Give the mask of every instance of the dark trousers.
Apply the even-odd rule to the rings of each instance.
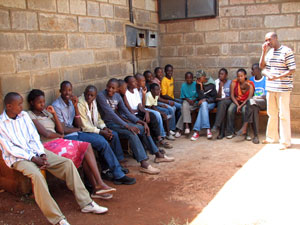
[[[157,120],[155,115],[153,115],[155,114],[149,111],[150,121],[148,124],[150,130],[151,136],[155,138],[156,140],[159,135],[160,137],[160,128]],[[138,114],[136,115],[139,119],[143,120],[145,116],[145,113],[141,111],[138,111]]]
[[[217,111],[214,126],[219,128],[224,127],[225,127],[225,122],[227,110],[229,106],[232,102],[232,100],[230,99],[225,99],[218,101],[217,106]]]

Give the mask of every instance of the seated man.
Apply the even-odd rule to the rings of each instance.
[[[140,136],[144,144],[148,145],[149,150],[155,155],[155,162],[167,162],[174,161],[174,158],[168,157],[160,152],[151,137],[147,139],[146,135],[149,135],[149,129],[146,123],[142,121],[128,111],[119,93],[117,93],[119,87],[119,83],[117,79],[113,78],[107,82],[106,90],[98,92],[97,99],[98,108],[100,112],[102,117],[109,128],[117,132],[121,138],[128,139],[132,151],[136,159],[141,165],[140,171],[145,173],[152,174],[158,174],[160,170],[151,166],[147,161],[148,158],[142,143],[139,138]],[[126,117],[126,122],[121,118]]]
[[[23,99],[18,93],[10,92],[4,97],[5,110],[0,116],[0,146],[3,158],[7,166],[20,172],[31,179],[36,202],[45,216],[51,224],[62,224],[67,225],[69,224],[60,210],[57,204],[49,192],[46,181],[39,169],[45,169],[55,176],[66,181],[68,188],[74,192],[77,201],[82,212],[105,213],[108,209],[100,206],[91,200],[88,192],[85,188],[78,173],[76,168],[71,160],[57,155],[49,151],[45,150],[40,140],[40,138],[34,125],[28,114],[22,110]]]
[[[93,133],[81,132],[82,128],[82,123],[78,107],[78,99],[76,96],[72,96],[72,84],[68,81],[62,81],[60,89],[61,95],[58,99],[53,102],[53,106],[56,112],[59,119],[64,125],[64,138],[71,140],[77,140],[91,143],[94,150],[98,151],[105,160],[109,167],[112,171],[114,176],[114,184],[135,184],[136,180],[125,175],[115,155],[105,137],[100,134]]]

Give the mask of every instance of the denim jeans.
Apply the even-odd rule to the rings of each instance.
[[[163,122],[160,112],[156,111],[157,110],[149,109],[147,108],[146,110],[153,113],[155,116],[158,122],[159,127],[160,131],[160,136],[165,137],[166,135],[163,125]]]
[[[205,100],[200,106],[196,121],[194,125],[194,126],[193,130],[198,131],[199,131],[204,128],[210,128],[209,115],[209,111],[215,108],[215,103],[207,103]]]
[[[147,159],[148,158],[143,145],[139,137],[139,136],[128,130],[124,127],[118,124],[109,122],[110,123],[106,123],[106,126],[115,131],[118,133],[120,138],[123,138],[128,140],[130,145],[130,147],[137,161],[140,162]],[[135,124],[129,123],[127,124],[130,126],[134,126],[139,128],[140,130],[140,134],[141,136],[145,136],[144,134],[144,130],[143,126]]]
[[[175,116],[176,108],[175,106],[171,106],[167,104],[163,103],[159,102],[161,103],[158,103],[157,109],[158,109],[163,112],[167,114],[167,115],[171,115],[169,126],[170,130],[175,130],[176,128],[176,118]],[[162,107],[162,105],[164,105],[168,107],[166,108]]]
[[[236,104],[232,102],[229,106],[228,110],[227,111],[227,119],[226,134],[227,136],[232,135],[235,133],[235,128],[234,124],[235,120],[235,116],[237,111],[237,106]],[[246,111],[246,104],[241,108],[243,122],[245,121]]]
[[[74,135],[65,137],[65,139],[82,141],[91,143],[92,146],[94,150],[98,151],[101,155],[106,161],[110,169],[113,173],[115,179],[119,179],[125,176],[126,175],[122,172],[120,164],[109,144],[103,136],[95,133],[78,132],[78,135]]]
[[[183,100],[181,99],[177,99],[175,98],[176,101],[170,101],[175,103],[174,104],[174,105],[176,109],[175,115],[176,117],[176,121],[178,121],[179,117],[180,119],[181,113],[182,104]],[[176,102],[178,101],[181,103]]]

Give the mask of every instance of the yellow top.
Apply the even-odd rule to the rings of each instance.
[[[161,94],[163,95],[167,95],[173,98],[174,100],[174,81],[172,76],[171,79],[169,79],[166,77],[164,77],[161,82]]]

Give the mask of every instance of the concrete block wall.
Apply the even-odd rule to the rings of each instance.
[[[251,65],[259,60],[261,52],[261,45],[263,44],[265,34],[270,31],[274,31],[278,33],[280,42],[290,47],[294,52],[298,69],[294,77],[294,87],[291,99],[291,107],[292,129],[299,132],[300,128],[300,118],[299,114],[300,106],[300,1],[294,0],[219,0],[218,15],[216,18],[204,19],[194,19],[163,22],[159,23],[160,35],[160,66],[170,63],[174,66],[175,88],[177,96],[179,95],[180,87],[184,79],[185,72],[190,71],[194,72],[199,69],[203,69],[216,79],[219,68],[224,67],[228,69],[230,78],[235,78],[237,69],[243,67],[248,71],[248,76],[251,76]]]
[[[8,92],[13,91],[20,92],[25,98],[30,90],[38,87],[46,92],[47,103],[51,103],[57,96],[60,82],[64,80],[70,80],[74,85],[75,94],[80,95],[88,84],[94,84],[100,89],[104,88],[107,80],[112,77],[122,78],[133,73],[131,49],[125,47],[125,25],[130,24],[129,17],[129,0],[0,0],[0,99]],[[158,31],[158,22],[157,5],[155,0],[133,0],[133,10],[135,25],[144,28]],[[135,50],[136,60],[136,71],[142,72],[146,69],[152,69],[158,65],[158,48],[141,48]],[[1,100],[0,109],[2,111],[3,105]]]

